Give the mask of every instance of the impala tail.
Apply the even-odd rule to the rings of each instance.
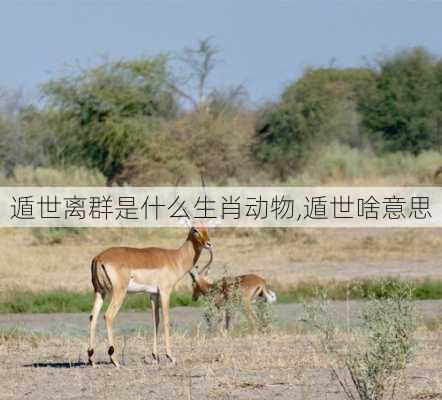
[[[104,266],[99,264],[97,258],[93,258],[91,265],[91,274],[92,282],[95,292],[101,293],[104,296],[106,292],[110,292],[112,285],[109,277]]]
[[[267,303],[272,304],[276,302],[277,300],[277,298],[276,293],[271,290],[264,287],[261,294],[264,298]]]

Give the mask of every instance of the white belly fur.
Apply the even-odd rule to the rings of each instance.
[[[137,283],[132,279],[130,279],[128,286],[128,292],[137,293],[141,292],[152,293],[158,293],[158,287],[157,287],[150,285],[141,284]]]

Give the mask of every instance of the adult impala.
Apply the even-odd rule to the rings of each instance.
[[[262,298],[266,303],[273,303],[277,300],[276,295],[273,291],[269,289],[265,280],[260,276],[253,274],[247,274],[235,277],[225,277],[214,283],[208,282],[207,277],[212,259],[211,256],[209,263],[198,273],[189,272],[192,279],[193,295],[193,300],[196,301],[201,296],[208,296],[214,288],[216,288],[215,297],[215,306],[222,307],[231,297],[235,295],[235,291],[238,290],[243,306],[251,321],[256,322],[256,316],[252,308],[252,301],[258,298]],[[229,330],[230,314],[226,308],[225,315],[225,328]]]
[[[161,304],[164,327],[166,357],[170,362],[175,363],[175,359],[171,353],[169,333],[169,306],[171,292],[178,281],[191,270],[199,258],[203,249],[209,250],[212,259],[212,250],[207,227],[195,225],[190,219],[186,219],[189,230],[185,242],[177,249],[168,249],[153,247],[144,248],[118,247],[109,248],[92,259],[91,269],[92,281],[95,293],[95,300],[90,318],[90,340],[88,352],[89,364],[94,365],[94,356],[95,334],[97,319],[106,294],[111,294],[111,300],[105,314],[105,320],[109,343],[108,354],[113,364],[118,368],[119,365],[115,357],[115,351],[112,327],[113,321],[128,292],[147,292],[150,296],[152,309],[154,332],[153,350],[152,355],[154,362],[159,362],[157,344],[159,320],[159,308]]]

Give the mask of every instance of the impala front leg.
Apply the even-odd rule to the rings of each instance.
[[[163,317],[164,331],[165,341],[166,353],[166,357],[172,364],[176,364],[176,359],[172,356],[171,352],[170,343],[169,320],[169,313],[170,295],[170,291],[161,291],[160,293],[161,305]]]

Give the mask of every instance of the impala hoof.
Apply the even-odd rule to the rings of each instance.
[[[171,356],[168,354],[166,354],[166,358],[172,365],[176,365],[176,358]]]
[[[110,346],[108,350],[108,354],[113,365],[117,368],[121,367],[120,366],[118,362],[116,360],[113,355],[115,351],[114,346]]]
[[[159,357],[160,356],[152,352],[152,357],[147,357],[147,355],[144,359],[145,364],[152,365],[158,365],[160,361]]]
[[[88,349],[88,362],[90,366],[95,367],[96,367],[96,366],[95,362],[93,358],[94,354],[94,349]]]

